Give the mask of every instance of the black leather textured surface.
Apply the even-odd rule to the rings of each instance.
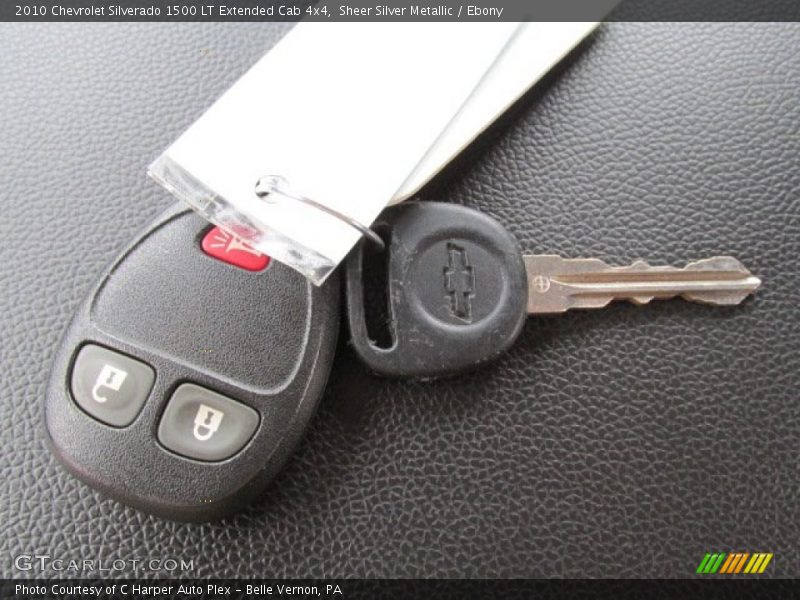
[[[800,234],[800,25],[618,23],[605,25],[565,68],[523,101],[510,118],[421,195],[478,207],[505,223],[527,251],[601,257],[619,263],[643,256],[661,264],[718,254],[735,254],[765,281],[757,296],[736,309],[714,309],[673,300],[641,308],[621,303],[603,311],[529,320],[518,343],[498,362],[460,378],[431,382],[392,381],[371,376],[343,342],[323,404],[299,449],[261,501],[236,518],[203,526],[162,521],[117,504],[75,481],[59,467],[44,445],[42,398],[51,360],[71,314],[102,269],[140,228],[173,200],[145,176],[145,167],[287,29],[283,24],[0,26],[0,359],[0,466],[0,563],[4,575],[36,575],[14,571],[13,557],[22,552],[72,559],[194,558],[195,576],[687,576],[709,550],[775,552],[767,575],[799,575],[800,334],[798,293]]]

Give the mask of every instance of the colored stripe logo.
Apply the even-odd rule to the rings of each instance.
[[[696,570],[696,574],[759,574],[763,573],[773,557],[773,553],[751,553],[743,552],[741,553],[706,553]]]

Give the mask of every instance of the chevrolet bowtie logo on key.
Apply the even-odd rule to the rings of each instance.
[[[750,553],[746,552],[732,553],[706,553],[696,570],[696,574],[759,574],[763,573],[773,557],[773,553]]]
[[[444,269],[444,286],[450,301],[450,310],[454,316],[468,323],[472,321],[472,304],[471,299],[474,295],[475,279],[473,267],[469,263],[466,250],[462,247],[452,242],[447,243],[448,264]]]

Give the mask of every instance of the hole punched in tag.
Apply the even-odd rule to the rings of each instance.
[[[276,175],[268,175],[260,178],[255,185],[255,194],[267,202],[277,202],[276,196],[286,198],[304,204],[321,211],[343,222],[357,230],[363,237],[369,240],[381,250],[385,250],[385,245],[380,236],[368,227],[354,219],[338,211],[305,196],[294,193],[290,189],[288,183],[283,177]]]

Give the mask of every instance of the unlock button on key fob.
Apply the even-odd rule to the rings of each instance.
[[[234,455],[250,440],[259,423],[258,413],[248,406],[212,391],[194,384],[182,384],[171,397],[158,427],[158,438],[163,446],[181,455],[203,461],[221,461]]]
[[[99,421],[115,427],[125,427],[131,424],[138,414],[148,397],[152,388],[155,376],[153,369],[148,365],[122,354],[94,344],[89,344],[82,347],[76,358],[72,373],[71,389],[74,400],[84,411]]]

